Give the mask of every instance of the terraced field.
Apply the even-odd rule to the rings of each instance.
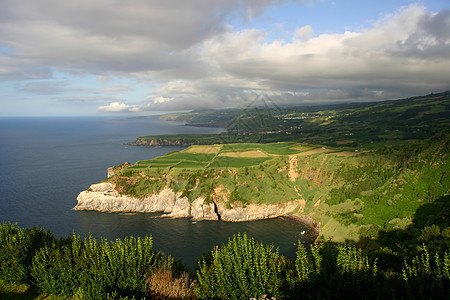
[[[192,168],[196,169],[215,168],[240,168],[258,165],[264,162],[280,156],[296,155],[303,156],[312,155],[320,153],[334,153],[339,154],[343,153],[341,148],[337,149],[326,147],[306,145],[288,142],[282,142],[278,143],[267,144],[247,143],[230,144],[218,145],[199,145],[192,146],[182,151],[169,153],[164,156],[149,160],[140,161],[128,169],[133,170],[149,168]],[[355,154],[355,152],[346,151],[348,153]]]

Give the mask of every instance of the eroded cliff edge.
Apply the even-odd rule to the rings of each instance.
[[[89,189],[80,193],[77,198],[77,205],[73,208],[76,210],[89,210],[113,212],[143,212],[147,213],[158,212],[164,212],[166,217],[179,218],[191,218],[194,220],[221,220],[231,222],[238,222],[258,220],[278,217],[286,215],[292,212],[300,205],[300,201],[292,201],[275,204],[257,204],[253,203],[246,205],[235,203],[230,204],[222,201],[212,200],[208,203],[203,197],[199,197],[190,203],[187,197],[183,197],[181,192],[175,193],[171,188],[165,188],[158,193],[147,196],[142,199],[126,195],[121,195],[116,189],[115,184],[108,182],[104,182],[91,185]]]

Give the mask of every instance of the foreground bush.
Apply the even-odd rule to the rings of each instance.
[[[305,248],[299,243],[295,265],[296,276],[292,280],[292,293],[298,297],[311,295],[315,295],[318,298],[332,299],[347,298],[361,298],[361,292],[364,291],[364,298],[371,298],[369,295],[375,291],[377,271],[376,261],[371,264],[367,256],[364,255],[361,250],[351,246],[335,244],[330,242],[315,244],[311,246],[311,255],[308,255]]]
[[[305,298],[312,297],[316,299],[444,299],[448,297],[450,285],[450,259],[449,252],[430,254],[424,245],[422,253],[409,260],[405,259],[402,269],[398,271],[392,269],[381,273],[377,267],[377,258],[371,263],[366,255],[361,250],[352,246],[336,244],[329,242],[311,245],[311,255],[308,255],[304,247],[299,243],[295,265],[295,275],[291,281],[291,298]]]
[[[103,299],[107,294],[115,292],[118,296],[144,296],[148,289],[147,278],[152,275],[159,266],[164,265],[171,266],[172,260],[166,258],[163,253],[158,253],[153,250],[153,243],[151,237],[142,238],[127,238],[110,243],[106,241],[98,242],[94,239],[82,240],[78,236],[74,236],[58,247],[46,247],[38,250],[33,260],[31,272],[35,285],[42,291],[48,294],[54,294],[68,296],[74,295],[89,299]]]
[[[19,284],[24,283],[29,283],[31,279],[30,273],[30,269],[33,257],[36,251],[43,247],[47,247],[56,241],[52,233],[41,228],[23,229],[20,228],[16,225],[8,223],[6,224],[0,224],[0,280],[4,280],[7,282]]]
[[[427,247],[425,246],[422,254],[415,257],[409,262],[405,259],[402,271],[402,277],[406,290],[407,294],[411,299],[415,298],[422,299],[428,298],[435,295],[444,298],[449,296],[450,280],[450,256],[448,251],[441,255],[438,252],[433,255],[429,253]]]
[[[270,296],[280,298],[283,294],[283,288],[286,286],[287,274],[289,270],[290,264],[285,257],[281,256],[274,250],[273,246],[265,246],[256,242],[245,234],[243,235],[238,234],[228,241],[228,243],[211,251],[210,257],[203,258],[200,262],[200,268],[197,273],[199,282],[198,291],[198,296],[202,298],[241,299],[257,298],[266,294]]]
[[[164,267],[157,269],[155,273],[150,277],[148,282],[150,291],[153,299],[196,299],[194,288],[196,282],[190,278],[189,273],[185,272],[182,273],[177,277],[174,276],[173,271],[164,266]]]
[[[309,252],[299,243],[296,262],[290,262],[271,246],[265,246],[244,235],[235,235],[225,244],[215,248],[207,255],[200,258],[197,274],[187,272],[186,267],[161,253],[154,251],[151,237],[141,238],[127,238],[110,242],[104,241],[98,242],[91,238],[82,240],[78,236],[57,240],[51,233],[40,228],[22,229],[10,224],[2,224],[0,228],[0,282],[26,283],[46,294],[54,294],[76,299],[179,299],[248,299],[252,298],[305,299],[446,299],[450,293],[450,255],[444,244],[434,248],[440,250],[432,252],[426,245],[419,246],[421,252],[410,258],[403,257],[403,266],[396,268],[378,270],[377,259],[370,260],[361,250],[351,246],[328,242],[313,244]]]

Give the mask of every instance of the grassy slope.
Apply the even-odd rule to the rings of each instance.
[[[296,213],[313,217],[316,221],[321,222],[323,238],[332,238],[337,241],[348,239],[356,240],[361,237],[373,238],[377,236],[378,232],[403,229],[412,224],[420,208],[437,205],[441,207],[440,213],[448,217],[448,194],[450,185],[448,132],[429,140],[404,142],[400,144],[382,147],[372,151],[359,152],[349,149],[324,147],[313,145],[291,143],[257,144],[252,143],[217,145],[212,148],[195,146],[179,152],[175,152],[152,160],[138,162],[134,166],[123,169],[120,174],[109,179],[117,184],[122,192],[140,197],[156,192],[165,187],[170,187],[188,197],[191,201],[200,196],[204,197],[208,200],[223,201],[223,195],[231,203],[235,201],[245,203],[275,203],[293,200],[304,200],[304,205],[299,206]],[[430,225],[439,218],[436,214],[421,218],[421,222]],[[265,157],[247,157],[252,155]]]

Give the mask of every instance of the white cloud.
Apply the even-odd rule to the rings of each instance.
[[[160,103],[169,102],[173,100],[175,98],[166,97],[158,96],[154,98],[153,101],[155,103]]]
[[[128,105],[122,102],[113,102],[108,105],[98,107],[97,110],[103,112],[115,112],[113,113],[122,112],[133,112],[140,111],[140,109],[138,106],[132,105]]]
[[[233,77],[242,79],[241,86],[258,85],[268,90],[291,91],[318,89],[345,89],[396,90],[400,92],[408,89],[412,92],[438,91],[450,88],[450,80],[448,71],[450,67],[450,38],[446,32],[450,32],[450,17],[448,12],[433,14],[418,6],[411,6],[389,16],[372,28],[361,32],[345,32],[341,34],[322,34],[306,40],[295,39],[291,42],[277,41],[270,43],[263,43],[263,33],[255,30],[224,34],[213,38],[206,44],[203,55],[208,59],[211,67],[215,67],[217,74],[225,73]],[[424,31],[431,32],[424,24],[433,24],[436,29],[438,24],[448,28],[432,34],[423,34]],[[421,56],[410,49],[422,49]],[[434,45],[440,45],[439,50],[435,49]],[[423,39],[415,38],[419,34]],[[405,46],[409,42],[414,44]],[[230,81],[224,81],[225,85]]]
[[[311,37],[314,32],[314,31],[311,25],[307,25],[300,28],[299,28],[295,31],[294,38],[301,39],[305,41],[311,38]]]

